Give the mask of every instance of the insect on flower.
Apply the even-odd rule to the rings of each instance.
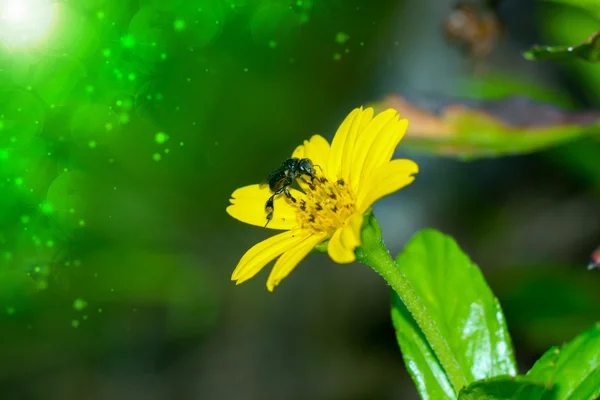
[[[396,110],[390,109],[375,115],[373,108],[360,108],[353,110],[340,125],[331,143],[319,135],[315,135],[298,147],[283,165],[267,177],[266,183],[246,186],[233,191],[227,211],[229,215],[248,224],[284,231],[257,244],[247,251],[240,260],[232,275],[232,280],[239,284],[252,278],[271,262],[277,259],[267,281],[267,287],[270,292],[318,245],[325,245],[332,261],[342,264],[353,262],[356,258],[355,249],[361,245],[361,233],[364,215],[369,213],[373,203],[411,183],[418,170],[417,164],[407,159],[391,159],[408,126],[407,119],[400,119]],[[290,187],[294,181],[298,183],[300,190]],[[268,214],[265,226],[265,210]],[[318,172],[313,168],[320,165]]]
[[[592,254],[590,258],[590,261],[588,265],[588,270],[596,269],[600,269],[600,245]]]
[[[274,210],[274,198],[283,192],[292,202],[296,203],[296,199],[289,193],[288,187],[293,184],[296,179],[300,179],[305,182],[303,175],[309,176],[312,184],[315,177],[314,166],[311,160],[307,158],[298,159],[295,156],[284,161],[281,166],[267,176],[260,185],[268,184],[270,189],[274,193],[268,199],[265,205],[265,211],[268,213],[266,218],[267,222],[265,226],[271,221]]]

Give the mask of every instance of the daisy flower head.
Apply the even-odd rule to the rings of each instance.
[[[340,125],[330,145],[322,136],[315,135],[296,148],[291,157],[300,159],[307,158],[315,165],[313,179],[297,179],[301,191],[289,187],[291,198],[282,193],[274,197],[272,219],[266,220],[271,210],[265,210],[265,204],[273,194],[269,186],[256,184],[234,190],[227,213],[242,222],[263,227],[284,231],[257,244],[246,252],[233,272],[232,279],[239,284],[252,278],[268,264],[277,259],[267,281],[267,287],[270,292],[318,245],[326,245],[328,253],[332,260],[340,264],[356,261],[355,249],[361,245],[361,230],[363,223],[363,215],[369,212],[373,202],[398,190],[412,182],[418,170],[417,163],[407,159],[391,159],[398,144],[406,131],[408,120],[399,118],[396,110],[389,109],[374,116],[374,109],[361,107],[353,110]]]

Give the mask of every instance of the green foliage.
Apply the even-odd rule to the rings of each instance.
[[[459,400],[551,400],[552,390],[550,387],[518,375],[517,377],[498,377],[473,383],[461,391],[458,397]]]
[[[135,2],[89,0],[51,2],[57,18],[39,43],[14,43],[38,21],[8,21],[2,12],[0,32],[0,310],[3,334],[1,379],[31,379],[14,371],[30,370],[34,377],[53,368],[45,360],[75,360],[86,347],[100,360],[115,350],[124,330],[137,323],[130,336],[136,341],[147,336],[182,337],[195,339],[218,322],[233,257],[231,243],[245,236],[230,233],[223,205],[232,188],[256,181],[280,157],[314,130],[330,137],[341,106],[371,87],[364,71],[377,71],[381,59],[370,52],[382,29],[378,22],[387,11],[384,7],[349,7],[342,1],[142,0]],[[600,396],[600,327],[596,325],[561,348],[549,349],[524,378],[518,375],[503,312],[479,270],[453,239],[428,229],[416,235],[396,261],[449,346],[467,387],[455,389],[436,352],[397,295],[392,298],[392,319],[406,365],[423,399],[497,399],[590,400]],[[556,146],[550,157],[600,193],[599,142],[600,113],[572,111],[573,99],[506,71],[475,76],[461,88],[465,98],[442,105],[440,112],[403,103],[396,108],[411,121],[403,146],[431,154],[467,158],[495,157],[536,152]],[[522,310],[513,320],[535,327],[519,333],[519,342],[547,347],[548,340],[562,340],[599,313],[593,285],[549,279],[547,265],[542,276],[519,285],[512,283],[513,295],[506,298],[505,310]],[[599,29],[600,0],[552,0],[561,4],[542,18],[547,43],[577,44]],[[589,61],[600,60],[600,38],[597,34],[577,46],[534,47],[524,55],[530,59],[557,59],[576,74],[586,99],[595,105],[600,97],[600,69]],[[148,316],[143,309],[156,309],[162,328],[138,323]],[[469,100],[485,98],[499,102],[518,94],[528,102],[489,103]],[[545,101],[553,121],[538,113],[535,101]],[[67,356],[64,350],[77,341],[83,343]],[[244,308],[230,315],[251,319]],[[556,295],[544,302],[551,287]],[[542,330],[552,331],[539,340]]]
[[[445,372],[423,334],[406,308],[395,293],[393,295],[392,321],[395,329],[397,341],[400,346],[405,364],[414,381],[418,391],[423,399],[455,399],[455,393],[451,384]]]
[[[527,374],[528,378],[551,385],[555,388],[555,394],[551,399],[556,400],[590,400],[597,399],[600,395],[600,324],[596,324],[593,328],[579,335],[561,349],[554,347],[547,351],[535,364]]]
[[[391,107],[402,111],[403,116],[410,120],[410,129],[400,145],[408,149],[431,154],[469,159],[488,158],[531,153],[566,144],[587,137],[597,137],[600,133],[600,113],[594,112],[587,113],[568,110],[551,103],[541,103],[528,97],[516,96],[477,101],[461,98],[440,100],[436,98],[427,99],[432,106],[424,107],[412,103],[399,95],[390,95],[377,105],[380,109]]]
[[[467,383],[502,375],[516,375],[516,370],[511,342],[500,305],[490,290],[477,266],[461,250],[453,239],[434,230],[424,230],[413,237],[395,262],[410,283],[451,348]],[[453,392],[442,367],[410,315],[399,300],[394,299],[392,316],[397,335],[397,339],[405,359],[405,363],[423,398],[452,398]]]
[[[592,400],[600,396],[600,324],[581,334],[561,349],[554,347],[544,354],[525,376],[517,376],[512,351],[511,342],[500,306],[487,285],[477,266],[464,254],[453,239],[434,230],[424,230],[414,236],[395,262],[411,285],[451,348],[469,385],[458,392],[458,400],[492,399]],[[452,387],[450,379],[422,331],[398,296],[394,294],[392,302],[392,320],[405,363],[423,399],[456,399],[457,395]]]
[[[596,32],[586,41],[577,45],[571,46],[535,46],[524,53],[524,57],[529,60],[572,58],[580,58],[587,61],[596,62],[600,60],[600,33]]]
[[[584,8],[592,13],[596,13],[600,12],[600,1],[596,0],[540,0],[549,3],[559,3],[570,6]]]
[[[589,38],[592,33],[597,31],[600,27],[599,21],[594,14],[588,12],[581,8],[555,4],[550,7],[543,8],[540,16],[541,26],[546,42],[564,44],[568,45],[582,42]],[[560,58],[554,62],[559,63],[561,67],[570,72],[580,82],[584,85],[585,89],[581,94],[585,99],[595,104],[600,97],[600,71],[595,63],[588,62],[577,57]],[[559,3],[567,3],[565,0]]]

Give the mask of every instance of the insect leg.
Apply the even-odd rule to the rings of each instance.
[[[283,192],[287,192],[287,190],[284,186],[276,191],[270,196],[266,202],[265,207],[265,211],[268,213],[266,217],[267,218],[267,222],[264,227],[266,227],[272,218],[274,210],[274,200],[275,196]],[[289,191],[288,193],[285,194],[289,194]]]
[[[282,188],[283,191],[285,195],[289,198],[295,203],[296,203],[296,200],[291,194],[285,186],[284,188]]]
[[[267,221],[266,225],[265,223],[265,229],[271,220],[273,215],[274,209],[274,202],[273,202],[275,194],[273,194],[273,195],[269,197],[265,205],[265,211],[268,213],[266,217]]]

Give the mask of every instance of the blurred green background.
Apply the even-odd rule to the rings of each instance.
[[[351,108],[377,101],[389,94],[484,98],[520,94],[568,105],[576,110],[600,108],[600,66],[582,61],[528,62],[520,54],[534,43],[578,44],[600,28],[599,9],[594,2],[505,0],[499,9],[506,31],[483,67],[446,41],[441,28],[453,1],[279,0],[0,0],[0,395],[2,399],[416,399],[416,390],[404,369],[389,317],[389,287],[364,265],[336,265],[323,254],[311,255],[272,295],[265,288],[266,272],[237,288],[229,279],[238,260],[250,246],[273,233],[232,220],[225,212],[230,194],[238,187],[257,182],[282,162],[301,141],[318,132],[329,139]],[[590,138],[532,155],[469,162],[398,150],[397,157],[413,157],[422,169],[413,185],[379,202],[374,208],[392,253],[397,253],[416,230],[432,226],[452,235],[480,266],[503,306],[523,371],[548,347],[568,340],[600,318],[599,274],[586,271],[589,254],[600,242],[600,142]]]

